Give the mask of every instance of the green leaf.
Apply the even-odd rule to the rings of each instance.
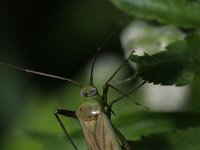
[[[200,21],[199,17],[200,11],[200,2],[198,1],[178,0],[167,0],[163,1],[159,0],[111,0],[117,7],[126,12],[132,15],[143,18],[152,20],[157,20],[157,21],[171,24],[176,25],[182,27],[199,28],[200,26]]]
[[[143,56],[131,55],[130,57],[131,61],[135,62],[137,65],[137,76],[141,77],[145,80],[149,82],[153,82],[155,84],[169,85],[173,85],[182,86],[188,84],[193,80],[193,75],[194,77],[195,73],[200,73],[200,36],[198,35],[191,35],[186,37],[184,41],[178,41],[171,44],[166,47],[167,51],[160,52],[153,55],[150,55],[146,54]]]

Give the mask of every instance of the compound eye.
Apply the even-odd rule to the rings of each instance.
[[[84,90],[81,90],[80,93],[81,96],[85,96],[85,94]]]
[[[92,87],[89,92],[89,95],[92,96],[96,94],[96,88]]]

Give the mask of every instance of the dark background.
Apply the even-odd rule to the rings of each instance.
[[[0,44],[1,56],[1,60],[10,63],[39,70],[69,77],[81,67],[81,65],[88,61],[94,54],[97,47],[120,18],[121,12],[115,9],[110,2],[106,0],[96,1],[89,0],[85,1],[81,0],[71,1],[19,1],[0,1],[1,14],[0,31],[1,35]],[[113,51],[120,51],[120,46],[114,37],[108,44]]]

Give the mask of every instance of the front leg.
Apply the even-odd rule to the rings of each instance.
[[[55,110],[54,114],[56,118],[63,130],[65,134],[65,135],[70,142],[73,146],[75,150],[78,150],[77,146],[75,144],[72,140],[66,129],[64,125],[59,117],[59,115],[60,115],[72,118],[77,119],[77,117],[75,111],[66,110],[62,109],[56,109],[56,112]]]

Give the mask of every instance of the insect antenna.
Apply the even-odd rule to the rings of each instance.
[[[45,73],[33,70],[23,68],[10,64],[2,62],[0,62],[0,65],[4,66],[18,70],[29,73],[34,74],[40,76],[42,76],[56,79],[66,81],[71,83],[78,87],[83,88],[83,87],[84,86],[79,83],[73,80],[63,77],[55,75]]]
[[[119,27],[122,23],[122,21],[120,21],[116,23],[112,29],[106,36],[99,46],[97,47],[95,56],[93,58],[91,67],[90,76],[90,85],[93,85],[93,72],[95,63],[99,55],[102,50],[102,48],[108,40],[112,37],[115,32]]]

